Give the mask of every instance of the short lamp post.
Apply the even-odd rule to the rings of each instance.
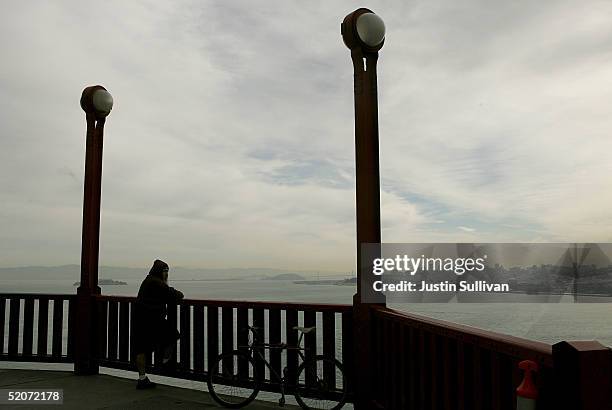
[[[377,405],[373,396],[372,364],[377,359],[372,357],[371,306],[363,302],[373,302],[372,274],[373,258],[380,256],[380,246],[367,252],[367,261],[362,257],[364,244],[381,244],[380,207],[380,187],[378,121],[376,65],[379,51],[383,45],[385,37],[385,25],[381,18],[368,9],[360,8],[345,17],[341,25],[341,32],[345,45],[350,49],[354,72],[355,138],[356,172],[357,277],[357,291],[353,301],[354,355],[352,377],[354,384],[351,389],[355,392],[355,408],[360,409],[372,409]],[[376,300],[384,305],[384,298],[376,294]]]
[[[86,114],[87,127],[83,213],[81,269],[81,280],[77,292],[75,356],[75,373],[85,375],[98,373],[99,369],[96,335],[97,331],[94,326],[95,310],[94,295],[99,295],[101,291],[98,285],[98,267],[102,168],[103,134],[105,121],[113,106],[113,99],[110,93],[102,86],[96,85],[84,89],[79,103]]]

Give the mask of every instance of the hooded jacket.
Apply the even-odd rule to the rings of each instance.
[[[169,303],[176,303],[182,299],[182,293],[171,287],[167,283],[163,281],[163,270],[168,269],[168,265],[164,261],[156,260],[153,265],[149,273],[142,283],[138,292],[137,301],[140,306],[141,313],[148,319],[154,321],[164,319],[167,313],[166,305]]]

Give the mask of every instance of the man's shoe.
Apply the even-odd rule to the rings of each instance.
[[[156,383],[152,382],[147,378],[149,377],[145,377],[145,379],[139,379],[137,383],[136,389],[147,389],[154,388],[156,387]]]

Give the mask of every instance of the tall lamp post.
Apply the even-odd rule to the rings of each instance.
[[[361,7],[345,17],[341,25],[341,32],[345,45],[350,49],[354,72],[355,138],[356,172],[357,275],[357,291],[353,299],[354,359],[354,378],[355,406],[359,409],[371,409],[374,404],[372,394],[374,381],[370,379],[373,359],[371,346],[372,335],[370,323],[371,307],[365,303],[373,301],[372,272],[373,258],[380,256],[380,247],[375,248],[375,252],[363,253],[363,244],[381,244],[380,211],[380,186],[379,163],[377,88],[376,66],[379,52],[383,45],[385,36],[385,25],[381,18],[368,9]],[[375,299],[384,303],[379,294]],[[367,260],[361,256],[367,254]]]
[[[75,374],[97,374],[99,369],[96,337],[96,330],[93,325],[95,306],[92,296],[99,295],[101,291],[98,285],[98,266],[99,244],[101,190],[102,167],[103,135],[105,121],[113,106],[113,97],[103,86],[97,85],[84,88],[80,101],[80,105],[86,114],[87,127],[83,213],[82,238],[81,273],[81,280],[77,292],[75,356]]]

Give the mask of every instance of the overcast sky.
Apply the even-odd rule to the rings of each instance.
[[[0,266],[79,263],[80,251],[86,118],[78,103],[83,87],[102,83],[116,100],[105,129],[100,262],[105,265],[146,266],[155,258],[188,267],[259,267],[351,271],[355,264],[353,81],[350,54],[340,38],[340,21],[359,5],[352,1],[4,1],[0,24]],[[378,63],[383,242],[612,241],[612,3],[607,1],[428,1],[374,1],[364,4],[384,18],[388,33]]]

